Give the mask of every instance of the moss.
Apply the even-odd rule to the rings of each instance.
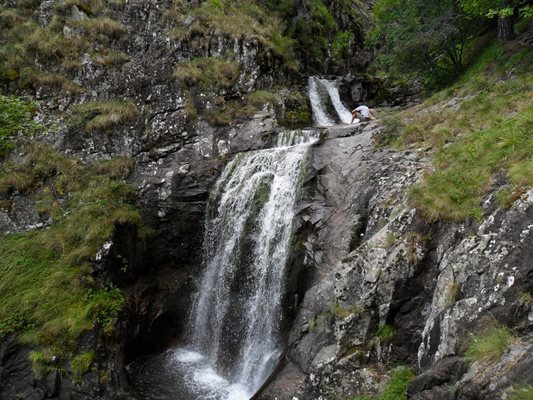
[[[533,386],[529,385],[525,385],[521,386],[516,385],[511,389],[507,398],[509,400],[531,400],[533,397]]]
[[[332,310],[333,315],[334,315],[338,318],[342,319],[346,318],[351,315],[358,314],[362,312],[361,308],[355,305],[349,306],[344,306],[338,303],[335,303]]]
[[[73,126],[82,126],[89,131],[106,130],[125,123],[134,121],[139,114],[138,108],[132,101],[126,100],[116,100],[114,101],[94,101],[76,105],[72,109],[69,122]]]
[[[384,393],[380,396],[379,400],[407,400],[407,390],[409,383],[413,380],[416,375],[412,369],[404,367],[399,367],[392,371],[391,374],[390,379]]]

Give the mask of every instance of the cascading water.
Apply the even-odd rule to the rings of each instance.
[[[284,350],[283,331],[286,268],[290,255],[290,245],[297,198],[305,173],[310,147],[315,140],[314,130],[281,133],[275,148],[238,154],[225,168],[212,191],[208,205],[203,250],[204,274],[190,315],[189,346],[170,350],[159,357],[164,361],[140,364],[136,376],[141,382],[138,390],[144,399],[163,398],[226,400],[249,400],[261,386],[276,366]],[[162,375],[166,381],[173,380],[172,389],[161,385]]]
[[[327,91],[330,97],[332,103],[339,117],[342,122],[347,124],[351,123],[352,117],[351,113],[344,105],[340,99],[338,88],[338,83],[335,81],[331,81],[324,79],[318,79],[319,82],[323,84]]]
[[[320,126],[331,126],[335,124],[335,121],[329,117],[326,110],[325,111],[324,103],[320,94],[317,83],[318,79],[315,77],[310,77],[308,81],[309,92],[308,94],[310,101],[312,109],[315,125]]]
[[[340,98],[338,87],[338,82],[312,76],[310,77],[308,82],[309,92],[309,97],[311,104],[314,118],[316,126],[331,126],[335,124],[335,121],[329,116],[325,106],[326,102],[329,102],[334,108],[338,118],[342,123],[350,124],[352,119],[351,112],[345,107]]]

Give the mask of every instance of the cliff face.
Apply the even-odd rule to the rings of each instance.
[[[528,241],[531,236],[532,192],[528,191],[507,210],[497,207],[492,193],[483,202],[486,217],[479,223],[429,223],[408,206],[406,192],[428,166],[428,160],[415,151],[376,150],[370,142],[380,127],[369,125],[358,132],[351,128],[330,128],[328,141],[315,148],[313,168],[317,172],[301,217],[312,225],[303,245],[307,267],[314,277],[314,284],[306,291],[289,338],[288,363],[280,374],[259,398],[342,398],[376,392],[383,388],[389,365],[407,365],[422,374],[409,385],[408,399],[448,399],[499,398],[513,385],[519,386],[531,382],[532,376],[525,366],[532,361],[526,351],[531,345],[531,302],[524,299],[531,290],[532,256]],[[517,336],[500,360],[475,362],[470,368],[461,356],[474,338],[497,326],[509,326]]]
[[[133,223],[118,223],[112,236],[92,258],[89,276],[100,285],[118,287],[126,297],[110,336],[99,323],[79,338],[75,352],[95,352],[91,367],[76,378],[67,360],[60,361],[42,375],[35,374],[29,359],[30,346],[21,345],[13,333],[0,340],[0,397],[34,399],[131,398],[125,366],[138,357],[164,349],[180,340],[194,292],[198,284],[205,208],[210,189],[226,162],[237,153],[271,146],[282,123],[309,124],[309,107],[298,93],[301,76],[268,27],[274,23],[261,14],[262,23],[229,32],[226,23],[246,25],[248,19],[231,20],[229,12],[209,14],[198,2],[132,1],[111,3],[100,12],[83,2],[36,1],[30,17],[41,28],[54,25],[51,32],[65,38],[84,38],[96,29],[98,35],[75,55],[76,66],[56,62],[66,53],[58,50],[52,60],[45,60],[28,47],[32,65],[42,73],[59,75],[32,75],[29,83],[2,78],[4,92],[34,96],[40,106],[35,117],[47,127],[47,135],[18,136],[13,161],[28,159],[28,142],[47,142],[59,153],[86,163],[124,156],[135,161],[127,180],[135,188],[135,203],[150,234],[147,240]],[[407,190],[431,165],[424,152],[378,149],[371,143],[382,127],[372,124],[351,128],[330,128],[313,151],[313,161],[298,215],[299,225],[289,288],[297,306],[289,312],[294,318],[288,337],[287,363],[259,397],[267,399],[335,399],[379,391],[389,375],[388,365],[408,365],[421,374],[409,386],[409,398],[497,399],[510,387],[531,383],[531,331],[533,320],[531,226],[533,195],[530,189],[507,209],[498,208],[494,197],[497,187],[482,202],[486,217],[481,222],[450,223],[425,221],[407,202]],[[14,190],[1,197],[0,226],[3,233],[46,231],[55,220],[39,209],[34,193]],[[473,336],[504,325],[512,328],[516,337],[501,359],[494,363],[478,362],[469,367],[462,357]],[[354,21],[352,14],[346,15],[343,2],[325,2],[342,32]],[[103,16],[117,22],[114,33],[105,34],[89,22]],[[361,101],[361,81],[348,76],[352,100]],[[361,20],[355,36],[362,39],[367,7],[358,3]],[[309,18],[309,1],[294,18],[294,22]],[[276,83],[290,89],[271,89]],[[104,116],[112,118],[103,128]],[[270,96],[258,91],[269,88]]]

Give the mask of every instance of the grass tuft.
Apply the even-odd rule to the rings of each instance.
[[[139,114],[138,108],[132,101],[126,100],[117,100],[113,101],[96,101],[80,104],[73,107],[70,120],[71,125],[76,126],[82,126],[89,131],[106,130],[125,123],[134,121]]]
[[[483,335],[473,337],[472,341],[465,354],[467,361],[471,363],[476,362],[483,362],[491,364],[497,363],[501,358],[505,351],[511,343],[514,337],[510,330],[505,327],[492,327],[486,331]]]
[[[208,57],[206,58],[196,58],[190,61],[179,63],[175,70],[174,76],[181,84],[187,87],[198,86],[202,89],[206,90],[215,89],[228,89],[235,85],[239,76],[239,63],[235,61],[228,61],[214,57]]]

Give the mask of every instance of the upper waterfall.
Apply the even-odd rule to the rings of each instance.
[[[316,126],[330,126],[335,125],[335,119],[341,121],[342,123],[349,124],[352,119],[351,113],[342,102],[340,98],[339,90],[337,81],[333,81],[322,78],[311,76],[308,81],[309,98],[311,103],[314,121]],[[330,116],[327,108],[327,104],[333,106],[330,112],[335,111],[336,115],[334,119]]]

